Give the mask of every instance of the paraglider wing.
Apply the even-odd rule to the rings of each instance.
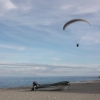
[[[87,20],[81,19],[75,19],[71,20],[64,24],[66,25],[63,26],[63,30],[65,30],[66,27],[71,24],[75,22],[80,21],[87,22],[90,26],[90,24]]]

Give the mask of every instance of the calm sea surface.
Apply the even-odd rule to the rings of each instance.
[[[79,76],[81,77],[77,76],[55,76],[57,77],[53,76],[55,77],[0,77],[0,88],[9,88],[13,87],[28,86],[32,86],[32,82],[35,81],[36,81],[40,84],[45,84],[57,82],[64,81],[74,82],[83,81],[89,81],[96,80],[100,80],[100,78],[96,77],[91,76],[93,77],[88,76],[90,77],[86,76],[88,77],[84,76]]]

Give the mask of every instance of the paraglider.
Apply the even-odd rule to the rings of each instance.
[[[90,25],[91,25],[87,20],[81,19],[73,19],[64,24],[63,29],[64,31],[66,28],[66,27],[75,22],[79,22],[80,21],[88,23]],[[79,44],[76,44],[77,47],[79,47]]]

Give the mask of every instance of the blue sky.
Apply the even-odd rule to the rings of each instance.
[[[0,76],[60,76],[70,76],[77,75],[75,76],[87,75],[92,76],[96,75],[96,76],[100,75],[100,0],[45,0],[40,0],[42,1],[34,0],[0,0]],[[81,18],[86,20],[90,22],[91,26],[90,27],[87,23],[81,22],[74,23],[67,27],[65,31],[63,31],[63,25],[68,21],[76,18]],[[77,49],[76,45],[78,42],[80,45]]]

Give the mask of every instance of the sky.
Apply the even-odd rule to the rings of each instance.
[[[0,0],[0,76],[99,76],[100,74],[100,0]],[[84,22],[77,22],[70,25],[64,30],[63,29],[64,24],[70,20],[74,19],[79,18],[87,20],[91,25],[91,26]],[[75,47],[77,43],[79,43],[79,47]]]

